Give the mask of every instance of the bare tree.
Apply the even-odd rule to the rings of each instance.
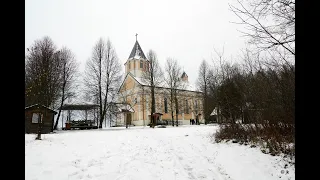
[[[204,60],[203,60],[199,68],[199,73],[198,77],[197,84],[198,85],[200,90],[202,91],[203,95],[203,108],[204,112],[205,124],[207,124],[208,118],[209,120],[210,112],[208,99],[208,95],[209,83],[211,77],[212,71],[210,68],[208,63]]]
[[[149,88],[150,92],[151,100],[151,112],[152,126],[153,128],[155,124],[154,123],[153,114],[154,114],[156,110],[155,93],[155,89],[157,85],[158,87],[163,80],[162,78],[163,76],[161,68],[158,62],[157,56],[154,50],[149,50],[147,54],[147,57],[148,61],[146,71],[143,72],[142,76],[145,82]]]
[[[26,105],[31,105],[37,103],[50,107],[52,106],[59,96],[59,80],[59,75],[60,61],[56,57],[56,47],[53,42],[49,37],[44,37],[43,39],[35,41],[34,45],[27,49],[26,63],[25,68],[26,72],[26,79],[25,83],[26,89]]]
[[[101,37],[95,46],[94,45],[92,57],[87,62],[85,78],[85,84],[87,89],[87,93],[91,94],[98,101],[99,107],[99,128],[102,128],[102,123],[105,118],[106,112],[108,109],[108,103],[112,101],[115,97],[117,93],[118,87],[121,81],[121,67],[117,56],[114,48],[109,39],[107,40],[107,44]]]
[[[165,66],[166,76],[165,80],[167,85],[169,89],[168,90],[170,95],[169,97],[171,110],[172,122],[172,126],[174,126],[174,108],[175,106],[176,116],[176,124],[178,127],[178,105],[177,90],[181,85],[181,77],[180,79],[181,73],[181,68],[178,64],[177,60],[176,60],[172,58],[167,58],[166,64]]]
[[[238,24],[241,24],[245,26],[247,32],[242,32],[246,36],[250,38],[250,43],[257,45],[259,49],[266,50],[273,49],[280,53],[279,46],[286,52],[294,56],[295,54],[295,0],[268,0],[248,1],[247,4],[244,3],[239,0],[237,0],[239,7],[229,5],[234,14],[242,21]]]
[[[295,128],[294,121],[295,117],[294,113],[295,107],[295,67],[294,63],[295,49],[294,45],[295,41],[295,34],[294,30],[295,22],[295,0],[269,0],[247,1],[246,4],[239,0],[237,0],[239,7],[230,6],[232,11],[240,18],[241,22],[247,29],[244,34],[250,38],[250,42],[258,47],[258,52],[246,49],[243,53],[244,64],[241,66],[224,62],[222,64],[220,54],[216,52],[220,59],[220,66],[218,72],[215,76],[218,80],[213,91],[219,106],[224,117],[232,119],[231,123],[223,125],[215,137],[217,141],[224,139],[235,139],[241,142],[258,142],[262,144],[263,148],[267,148],[271,154],[276,154],[281,152],[290,155],[294,155],[294,134]],[[235,119],[242,115],[243,124],[236,124]],[[293,147],[287,145],[293,142]]]
[[[59,83],[60,61],[56,57],[56,47],[52,40],[48,37],[44,37],[44,38],[40,40],[36,40],[34,44],[29,48],[27,48],[26,62],[25,69],[25,92],[25,101],[26,105],[39,104],[43,105],[47,107],[52,107],[57,100],[59,96],[59,91],[60,81]],[[41,134],[43,122],[40,116],[38,124],[38,135],[36,139],[41,139]],[[46,116],[46,110],[44,116]]]
[[[57,128],[61,112],[61,108],[63,105],[66,99],[70,98],[74,96],[74,91],[73,93],[76,78],[75,76],[76,74],[78,65],[77,64],[74,55],[71,51],[71,50],[65,47],[60,50],[58,54],[61,65],[60,79],[61,87],[60,85],[61,93],[60,107],[59,109],[57,118],[53,128],[55,131]]]
[[[220,68],[219,72],[224,75],[216,85],[215,90],[218,104],[221,109],[221,114],[230,121],[226,125],[222,125],[221,130],[216,136],[217,140],[226,139],[236,139],[243,142],[252,141],[252,142],[259,141],[265,142],[264,148],[268,148],[272,155],[280,152],[294,154],[294,150],[286,145],[289,143],[294,143],[294,135],[295,127],[294,123],[295,97],[295,84],[294,80],[295,76],[295,66],[291,64],[285,64],[277,66],[273,64],[267,64],[260,61],[259,57],[247,50],[244,53],[244,63],[242,67],[235,63],[231,64],[225,62]],[[242,116],[242,124],[236,124],[235,120]],[[275,62],[276,60],[271,60]]]

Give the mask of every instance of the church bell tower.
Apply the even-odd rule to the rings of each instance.
[[[138,41],[137,40],[137,35],[139,34],[136,34],[136,41],[129,56],[129,57],[124,65],[125,65],[125,70],[126,74],[130,72],[132,74],[136,77],[142,77],[143,72],[146,70],[148,61]]]

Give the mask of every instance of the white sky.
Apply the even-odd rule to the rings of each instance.
[[[65,46],[71,49],[80,65],[80,71],[84,70],[85,62],[91,55],[93,47],[100,37],[106,39],[109,37],[115,47],[119,58],[122,64],[127,60],[135,42],[135,34],[138,33],[138,40],[145,54],[150,49],[156,50],[160,63],[163,68],[167,57],[172,57],[177,59],[184,70],[188,74],[190,83],[195,83],[198,75],[198,70],[201,60],[205,59],[210,62],[214,54],[213,46],[219,50],[224,46],[226,58],[235,57],[240,54],[240,50],[244,48],[245,40],[238,31],[241,27],[230,22],[238,21],[237,17],[230,11],[228,4],[233,0],[130,0],[117,0],[115,1],[105,0],[26,0],[25,7],[25,44],[26,48],[33,44],[34,41],[40,39],[45,36],[49,36],[59,48]]]

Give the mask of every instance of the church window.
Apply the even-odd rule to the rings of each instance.
[[[33,113],[32,116],[32,123],[38,123],[39,121],[42,122],[43,116],[42,112],[41,114],[40,112],[40,116],[39,113]],[[41,115],[41,119],[40,117]]]
[[[167,98],[164,98],[164,103],[165,113],[168,113],[168,109]]]
[[[143,61],[141,59],[140,64],[140,68],[143,68]]]
[[[196,99],[195,101],[195,109],[197,115],[198,113],[198,103]]]
[[[189,114],[188,100],[185,100],[185,104],[186,108],[185,113],[188,114]]]

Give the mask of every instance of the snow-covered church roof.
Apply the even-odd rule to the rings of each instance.
[[[194,86],[188,82],[187,81],[183,81],[178,85],[180,86],[176,89],[191,91],[201,92],[202,91],[198,91],[198,89]],[[148,82],[149,81],[145,79],[140,77],[136,77],[130,73],[129,73],[138,83],[144,86],[149,86]],[[163,88],[169,88],[169,85],[164,81],[163,81],[156,87]]]
[[[143,52],[141,47],[139,43],[137,42],[139,41],[136,41],[134,46],[132,50],[128,59],[139,59],[141,58],[146,60],[147,59]]]

